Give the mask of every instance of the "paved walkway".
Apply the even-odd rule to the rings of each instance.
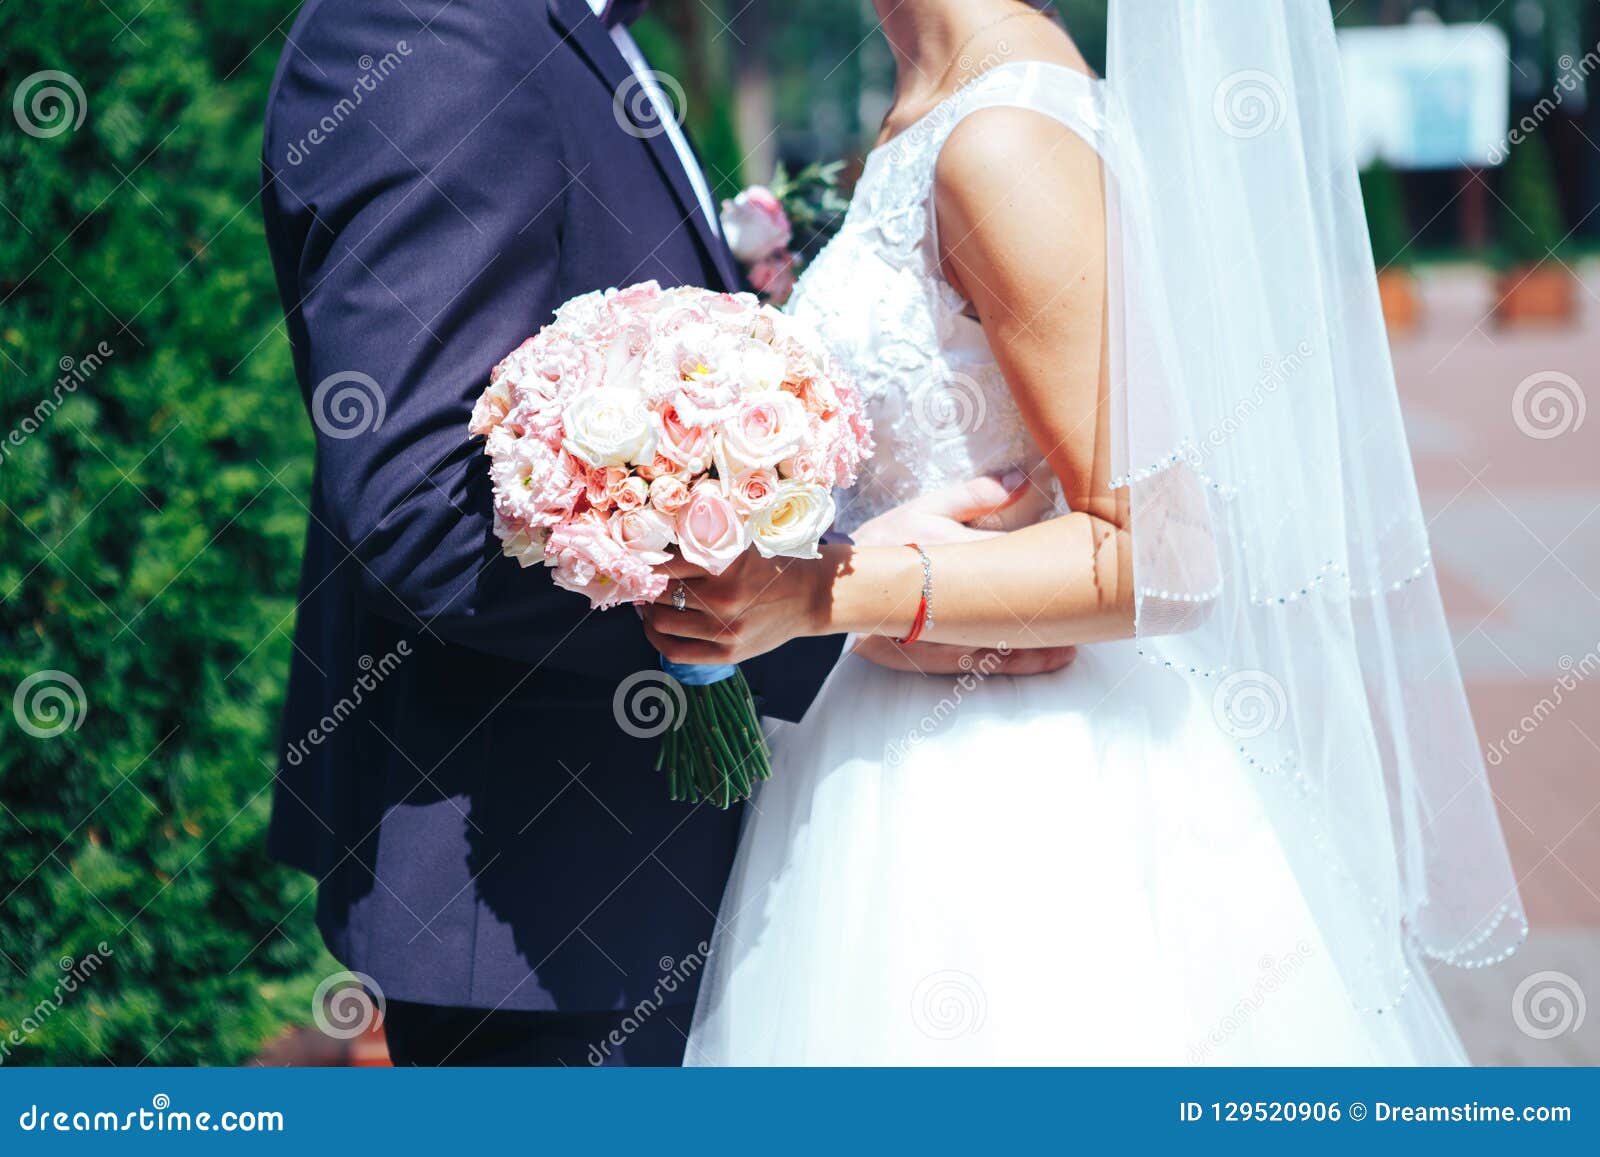
[[[1440,580],[1483,747],[1504,753],[1491,774],[1534,931],[1528,948],[1499,968],[1465,974],[1449,969],[1437,975],[1476,1060],[1486,1063],[1600,1064],[1600,413],[1584,414],[1590,401],[1600,408],[1600,267],[1584,269],[1583,320],[1573,329],[1500,331],[1491,318],[1492,285],[1482,272],[1440,271],[1423,278],[1424,319],[1418,333],[1394,341],[1395,362]],[[1532,980],[1524,990],[1524,1006],[1542,989],[1547,1009],[1561,1002],[1554,989],[1569,989],[1568,1006],[1598,1002],[1579,1029],[1540,1039],[1520,1030],[1512,1013],[1516,987],[1541,970],[1569,977]]]

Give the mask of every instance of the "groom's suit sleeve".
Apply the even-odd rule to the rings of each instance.
[[[585,177],[565,165],[557,109],[540,83],[539,63],[559,48],[536,5],[508,0],[384,5],[312,0],[318,6],[298,26],[268,109],[263,146],[263,211],[300,381],[310,390],[318,447],[318,508],[358,564],[362,595],[377,612],[444,641],[534,665],[614,679],[620,658],[608,647],[563,645],[585,609],[538,568],[523,570],[499,555],[481,441],[467,438],[466,420],[496,361],[545,323],[557,305],[566,197],[590,195]],[[766,712],[790,719],[803,714],[838,652],[837,640],[749,670]],[[387,74],[356,93],[357,61],[369,77],[386,62]]]

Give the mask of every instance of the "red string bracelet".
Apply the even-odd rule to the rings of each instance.
[[[927,628],[933,626],[932,601],[932,568],[931,559],[919,544],[913,542],[906,545],[918,553],[922,569],[922,585],[920,599],[911,629],[907,636],[897,642],[904,647],[916,642]]]

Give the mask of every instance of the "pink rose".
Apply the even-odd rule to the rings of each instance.
[[[636,511],[647,502],[649,495],[649,485],[641,478],[630,475],[612,483],[609,492],[610,502],[620,511]]]
[[[676,515],[690,500],[690,490],[686,483],[675,475],[668,474],[657,477],[650,484],[650,502],[653,508],[667,515]]]
[[[745,471],[733,477],[728,484],[729,498],[740,515],[748,516],[769,504],[775,496],[780,481],[776,471],[769,468],[758,468]]]
[[[675,526],[677,539],[683,559],[714,574],[719,574],[733,562],[744,548],[743,527],[733,506],[715,483],[707,481],[696,485],[690,493],[689,501],[677,513]]]
[[[731,469],[718,471],[726,476],[747,469],[774,466],[798,452],[805,446],[809,427],[808,416],[798,399],[789,393],[775,391],[760,394],[743,404],[734,417],[723,429],[720,447]]]
[[[752,264],[748,271],[749,281],[757,292],[763,294],[774,304],[781,305],[787,301],[795,285],[794,255],[785,249]]]
[[[676,463],[662,455],[658,449],[652,461],[647,464],[641,464],[634,467],[635,473],[647,482],[652,482],[663,475],[674,475],[682,473],[682,468]]]
[[[787,246],[791,237],[790,223],[780,202],[770,190],[762,186],[751,186],[730,201],[724,201],[721,212],[721,224],[730,248],[741,263],[748,265],[761,260],[776,249]]]
[[[670,518],[654,510],[646,508],[619,513],[610,519],[609,530],[613,540],[639,557],[641,561],[653,566],[663,564],[671,558],[668,549],[673,540],[673,525]]]
[[[682,419],[675,405],[669,404],[654,413],[654,418],[657,428],[657,453],[692,474],[702,473],[710,467],[714,439],[714,430],[706,426],[691,425]]]
[[[658,282],[651,280],[620,289],[608,297],[607,304],[615,315],[631,315],[650,312],[659,307],[664,295]]]

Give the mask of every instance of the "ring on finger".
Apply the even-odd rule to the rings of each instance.
[[[688,594],[686,586],[680,580],[672,591],[671,604],[675,611],[682,612],[686,609]]]

